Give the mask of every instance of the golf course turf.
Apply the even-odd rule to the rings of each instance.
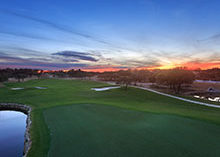
[[[34,80],[22,83],[6,83],[4,88],[0,88],[0,102],[12,102],[31,105],[32,109],[32,126],[31,130],[32,146],[28,156],[33,157],[38,157],[49,156],[53,157],[60,156],[71,156],[82,157],[89,156],[93,157],[106,156],[146,156],[191,157],[215,157],[220,156],[220,109],[202,106],[185,102],[139,89],[132,88],[124,89],[114,89],[106,91],[98,92],[91,90],[91,88],[105,86],[107,84],[89,81],[73,80],[44,79],[46,80]],[[11,88],[21,87],[25,89],[15,91],[11,90]],[[47,89],[35,89],[36,86],[43,87],[47,87]]]

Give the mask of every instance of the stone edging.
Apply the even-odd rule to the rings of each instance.
[[[24,137],[24,144],[23,157],[26,157],[31,147],[31,143],[30,132],[31,122],[32,124],[31,119],[31,110],[32,110],[30,106],[20,104],[12,103],[0,103],[0,110],[9,110],[20,111],[27,115],[26,124],[26,129]]]

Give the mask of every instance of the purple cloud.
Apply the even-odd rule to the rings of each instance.
[[[55,55],[65,57],[69,57],[75,59],[85,60],[88,61],[96,62],[99,60],[91,56],[91,54],[86,52],[69,51],[62,51],[60,52],[54,53],[51,55]]]

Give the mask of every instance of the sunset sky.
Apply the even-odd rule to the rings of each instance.
[[[114,70],[132,68],[159,68],[163,69],[178,66],[186,66],[189,68],[200,68],[204,69],[216,67],[220,67],[220,0],[0,0],[0,67],[49,69],[52,70],[77,68],[94,71]]]

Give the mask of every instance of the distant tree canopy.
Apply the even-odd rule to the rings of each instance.
[[[0,76],[0,82],[3,82],[8,80],[8,75],[5,73],[1,73]]]
[[[179,93],[181,89],[183,84],[192,84],[195,79],[220,81],[220,69],[218,68],[211,69],[205,70],[200,70],[190,71],[186,69],[182,68],[178,68],[167,70],[156,70],[152,71],[144,70],[123,70],[115,72],[105,72],[101,73],[95,72],[88,72],[80,70],[81,69],[76,70],[74,69],[66,71],[62,70],[56,71],[46,71],[34,69],[12,69],[9,68],[5,69],[0,69],[0,82],[8,81],[8,78],[15,78],[19,81],[23,80],[28,77],[35,76],[39,78],[43,75],[52,75],[58,77],[89,77],[96,76],[99,80],[116,82],[126,87],[131,84],[135,84],[139,82],[150,82],[168,86],[171,89],[177,93]]]
[[[8,79],[11,75],[13,71],[13,70],[8,68],[6,69],[0,69],[0,82],[3,82],[8,80]]]
[[[28,69],[12,69],[9,68],[5,69],[0,69],[0,82],[3,82],[8,80],[8,78],[15,78],[19,81],[23,80],[28,77],[30,77],[34,75],[36,75],[38,70]]]
[[[179,93],[183,84],[192,84],[195,79],[195,76],[192,71],[187,70],[183,68],[174,68],[176,69],[164,70],[159,72],[154,76],[155,78],[155,82],[159,84],[166,85],[170,87],[170,89],[173,89],[175,93]]]
[[[99,78],[101,78],[101,80],[108,81],[113,81],[127,88],[129,84],[135,84],[135,86],[137,82],[150,82],[169,86],[170,89],[174,90],[175,93],[179,93],[181,89],[183,84],[192,84],[195,79],[195,77],[192,71],[187,70],[183,68],[174,68],[176,69],[164,70],[156,70],[152,72],[151,72],[147,70],[123,70],[115,72],[107,72],[100,74],[99,73]]]
[[[197,73],[196,75],[196,79],[201,80],[209,80],[216,81],[220,81],[220,68],[212,68],[214,69],[202,70],[197,70],[196,73]]]
[[[108,72],[100,73],[98,76],[98,78],[104,81],[111,81],[116,82],[116,83],[126,87],[127,90],[128,85],[132,84],[136,84],[138,82],[145,82],[147,81],[150,74],[150,72],[146,70],[132,70],[128,69],[130,70],[122,70],[115,72]]]
[[[116,83],[122,85],[123,87],[124,85],[127,90],[128,85],[130,85],[132,83],[133,79],[132,74],[130,70],[126,70],[128,71],[121,71],[117,72],[117,74],[115,76]]]
[[[30,72],[33,72],[28,69],[15,69],[12,74],[12,76],[18,80],[20,83],[20,81],[25,79],[26,78],[30,75],[32,75],[32,73]]]
[[[134,83],[135,84],[138,82],[147,82],[149,78],[149,77],[151,74],[152,73],[147,70],[135,70],[131,72],[132,76],[132,80]]]
[[[72,69],[73,70],[69,70],[67,73],[69,77],[91,77],[98,74],[99,73],[93,72],[89,72],[83,71],[80,69],[76,70]]]
[[[129,80],[133,82],[134,83],[141,82],[145,82],[147,81],[150,74],[150,72],[146,70],[119,70],[121,71],[113,72],[108,72],[100,73],[98,76],[98,78],[104,81],[113,81],[117,82],[119,79],[121,74],[121,80],[123,76],[124,80],[127,76],[127,79],[129,76]]]

